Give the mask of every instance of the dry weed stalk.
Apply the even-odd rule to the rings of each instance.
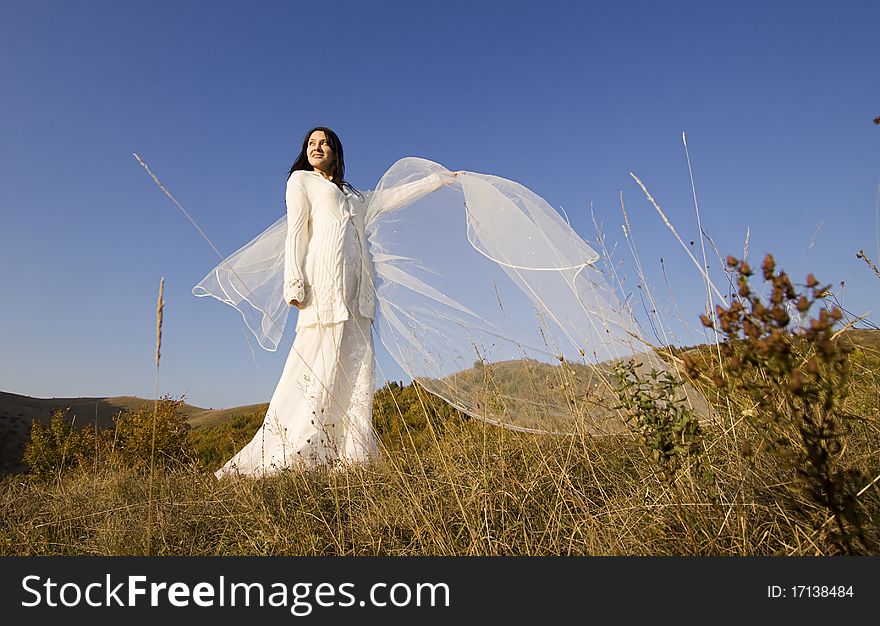
[[[752,290],[749,280],[753,273],[748,263],[729,256],[727,262],[738,274],[738,297],[728,307],[716,306],[717,327],[724,339],[721,349],[727,375],[716,373],[713,378],[718,387],[726,391],[736,389],[750,399],[753,409],[743,412],[754,430],[761,435],[759,446],[767,449],[798,477],[798,487],[787,495],[791,509],[806,517],[812,517],[809,504],[828,510],[836,524],[836,532],[829,536],[830,543],[840,552],[855,553],[869,546],[864,529],[865,515],[856,495],[855,485],[865,480],[859,471],[841,465],[847,422],[854,417],[843,408],[849,386],[849,344],[835,340],[835,326],[843,317],[838,307],[821,308],[816,318],[807,319],[809,311],[826,297],[829,287],[821,285],[812,274],[807,277],[804,292],[799,292],[783,270],[777,273],[774,258],[768,254],[762,265],[763,278],[773,286],[768,303]],[[687,356],[684,363],[692,375],[697,375],[699,367]],[[796,309],[801,319],[792,333],[791,309]],[[747,441],[743,448],[743,456],[753,456],[756,452]],[[716,326],[715,321],[703,314],[701,321],[707,327]]]
[[[873,271],[878,278],[880,278],[880,270],[866,254],[862,248],[857,254],[856,257],[865,261],[865,262]]]
[[[156,371],[156,383],[154,408],[152,424],[148,488],[147,528],[146,545],[146,555],[150,556],[152,549],[152,527],[153,493],[154,470],[156,435],[156,427],[159,401],[158,397],[162,328],[164,303],[163,299],[164,289],[164,277],[161,277],[160,283],[156,314],[157,319],[156,336],[156,351],[155,355]]]

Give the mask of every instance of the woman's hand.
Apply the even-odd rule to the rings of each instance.
[[[448,172],[445,176],[442,176],[443,183],[446,185],[450,185],[456,183],[456,179],[459,175],[464,173],[464,171],[456,171],[452,172]]]
[[[298,308],[298,309],[302,309],[304,305],[300,302],[296,300],[292,300],[288,303],[292,306],[294,306]]]

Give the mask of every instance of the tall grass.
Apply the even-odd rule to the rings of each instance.
[[[823,525],[828,510],[801,489],[798,475],[783,457],[745,446],[756,439],[740,406],[732,402],[730,418],[739,431],[736,442],[728,429],[705,429],[702,457],[711,477],[684,462],[672,480],[658,469],[651,448],[630,435],[557,437],[522,434],[420,408],[417,388],[400,386],[394,393],[424,422],[420,427],[404,413],[397,417],[413,424],[408,435],[389,425],[381,429],[384,455],[374,463],[342,471],[294,470],[269,478],[216,481],[190,448],[180,462],[157,465],[150,500],[147,463],[131,463],[120,451],[104,451],[100,463],[85,463],[41,480],[7,476],[0,491],[0,554],[53,554],[142,555],[149,535],[152,553],[162,555],[552,555],[796,555],[833,554],[841,551],[830,525]],[[876,418],[854,422],[835,462],[864,476],[877,475],[879,435]],[[859,495],[865,541],[853,551],[869,554],[878,539],[879,491],[871,487]],[[870,374],[868,386],[855,385],[846,407],[856,413],[877,415],[878,381]],[[861,373],[877,371],[880,359],[876,351],[858,348],[849,357]],[[689,352],[694,361],[711,359],[710,350],[703,348]],[[149,513],[153,521],[150,529],[144,524]]]

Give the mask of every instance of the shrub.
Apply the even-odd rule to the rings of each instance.
[[[441,438],[451,420],[464,418],[462,414],[438,397],[426,391],[415,383],[411,383],[405,386],[398,382],[391,381],[375,393],[373,405],[373,422],[377,435],[387,449],[398,449],[405,447],[422,448],[435,437]]]
[[[235,416],[219,425],[191,430],[188,435],[191,446],[202,468],[211,471],[215,471],[240,450],[255,434],[264,421],[266,409]]]
[[[188,435],[190,428],[182,411],[184,400],[165,396],[157,401],[144,403],[136,409],[122,413],[115,421],[115,432],[114,447],[124,462],[136,467],[149,467],[152,458],[157,465],[162,466],[185,463],[195,455]]]
[[[30,435],[32,440],[25,447],[23,459],[30,469],[30,476],[37,480],[48,480],[58,476],[66,470],[85,466],[94,459],[101,437],[92,425],[79,429],[75,428],[74,419],[68,416],[66,409],[58,409],[53,412],[48,426],[36,420],[33,421]]]
[[[698,474],[702,474],[703,467],[702,458],[704,452],[703,433],[697,417],[689,406],[682,390],[683,382],[670,372],[652,369],[646,379],[636,370],[643,365],[632,360],[626,360],[615,364],[613,371],[617,384],[615,388],[620,404],[617,408],[624,410],[624,418],[630,428],[637,436],[641,444],[647,449],[652,460],[659,469],[660,479],[669,484],[673,483],[680,471],[689,466]]]

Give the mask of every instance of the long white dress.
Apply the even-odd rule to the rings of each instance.
[[[216,473],[218,477],[229,473],[263,475],[296,465],[313,466],[337,461],[356,462],[368,461],[377,451],[376,437],[371,424],[374,381],[374,350],[369,319],[354,313],[347,321],[327,325],[319,324],[298,330],[262,425],[252,440]],[[346,235],[345,259],[346,269],[357,270],[361,265],[354,227],[348,227]],[[351,310],[356,311],[358,271],[347,271],[345,283],[346,302]]]
[[[342,192],[335,185],[310,172],[297,172],[288,184],[288,213],[290,224],[296,224],[301,202],[308,205],[310,214],[301,226],[311,239],[306,242],[311,248],[297,269],[294,241],[300,233],[288,232],[288,251],[289,271],[302,276],[309,288],[292,347],[260,428],[250,442],[216,472],[217,477],[231,474],[261,476],[295,466],[312,467],[323,464],[333,465],[366,462],[378,453],[377,439],[372,426],[372,402],[374,390],[374,346],[371,331],[371,318],[364,316],[363,295],[372,292],[372,285],[361,284],[372,279],[372,270],[365,272],[363,267],[372,263],[361,241],[356,218],[363,219],[364,201],[350,191]],[[442,183],[437,175],[386,194],[385,202],[391,207],[438,188]],[[338,232],[341,227],[341,255],[333,247],[337,237],[324,235]],[[326,266],[334,266],[336,257],[341,259],[341,272],[328,271]],[[344,307],[331,307],[340,291]]]

